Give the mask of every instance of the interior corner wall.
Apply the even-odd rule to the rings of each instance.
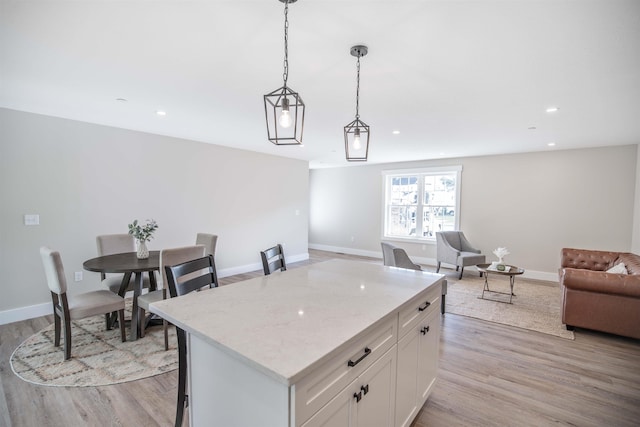
[[[61,252],[70,293],[100,289],[99,274],[82,270],[82,262],[97,255],[95,237],[100,234],[127,233],[127,225],[134,220],[155,219],[160,227],[148,245],[151,250],[195,244],[197,232],[206,232],[219,235],[216,262],[219,271],[260,265],[259,251],[278,243],[284,243],[287,256],[308,257],[308,162],[208,144],[4,109],[0,109],[0,269],[2,273],[0,311],[14,310],[51,301],[39,255],[39,247],[45,245]],[[40,214],[40,226],[24,226],[24,214]],[[84,280],[78,283],[73,280],[75,271],[83,271]]]
[[[505,260],[532,271],[545,273],[547,277],[555,277],[560,261],[560,252],[563,247],[572,247],[620,251],[631,250],[636,184],[637,145],[621,146],[502,155],[310,170],[310,247],[332,248],[350,253],[381,254],[383,192],[382,171],[425,167],[462,165],[460,213],[460,228],[471,242],[485,253],[488,261],[494,260],[493,249],[500,246],[507,247],[511,254]],[[410,256],[425,260],[435,261],[435,243],[417,243],[393,242],[398,246],[405,248]]]
[[[635,146],[638,147],[637,151],[636,166],[635,197],[633,220],[633,224],[632,243],[631,252],[636,254],[640,254],[640,146]]]

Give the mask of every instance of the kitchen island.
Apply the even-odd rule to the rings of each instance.
[[[190,426],[269,426],[310,427],[315,425],[408,426],[428,397],[436,379],[440,322],[439,307],[443,275],[353,261],[334,260],[298,268],[152,304],[150,310],[186,331],[188,340],[189,410]]]

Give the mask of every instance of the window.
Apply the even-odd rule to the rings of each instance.
[[[429,168],[417,170],[407,170],[383,171],[385,192],[384,215],[384,228],[383,237],[393,239],[426,240],[435,240],[435,231],[458,230],[459,220],[459,204],[461,165],[441,168]]]

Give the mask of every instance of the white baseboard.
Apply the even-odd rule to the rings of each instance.
[[[308,248],[330,252],[341,253],[353,255],[365,256],[382,259],[382,252],[372,251],[367,251],[358,249],[338,247],[318,244],[314,244],[310,243]]]
[[[47,303],[44,303],[30,306],[7,310],[0,312],[0,325],[2,325],[24,320],[43,316],[53,314],[53,308],[51,302]]]
[[[2,325],[52,314],[52,307],[51,302],[31,306],[23,307],[2,311],[0,311],[0,325]],[[251,264],[223,269],[218,271],[218,277],[222,278],[238,274],[246,273],[258,270],[262,270],[262,263]],[[286,257],[287,263],[291,263],[308,260],[309,256],[308,252],[289,256]],[[131,292],[126,296],[132,296]]]
[[[351,248],[339,247],[310,243],[308,248],[331,252],[342,253],[352,255],[365,256],[382,259],[382,252],[369,251]],[[557,272],[546,272],[530,270],[525,270],[522,277],[530,279],[557,282],[558,280],[558,276]],[[427,266],[431,266],[435,269],[437,265],[436,259],[424,257],[411,256],[411,259],[416,263]],[[476,272],[477,270],[474,265],[466,268]],[[444,264],[442,268],[446,268]]]
[[[239,274],[242,274],[259,270],[262,271],[263,267],[261,262],[259,263],[255,263],[218,270],[218,277],[221,278],[227,277]],[[292,255],[286,255],[286,263],[288,264],[308,260],[309,256],[308,252],[300,254]]]

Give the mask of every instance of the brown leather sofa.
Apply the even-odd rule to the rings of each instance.
[[[569,330],[577,327],[595,330],[640,339],[640,256],[631,253],[613,252],[567,248],[563,248],[561,257],[560,282],[562,290],[562,321]],[[621,262],[625,264],[628,274],[607,273],[606,270]]]

